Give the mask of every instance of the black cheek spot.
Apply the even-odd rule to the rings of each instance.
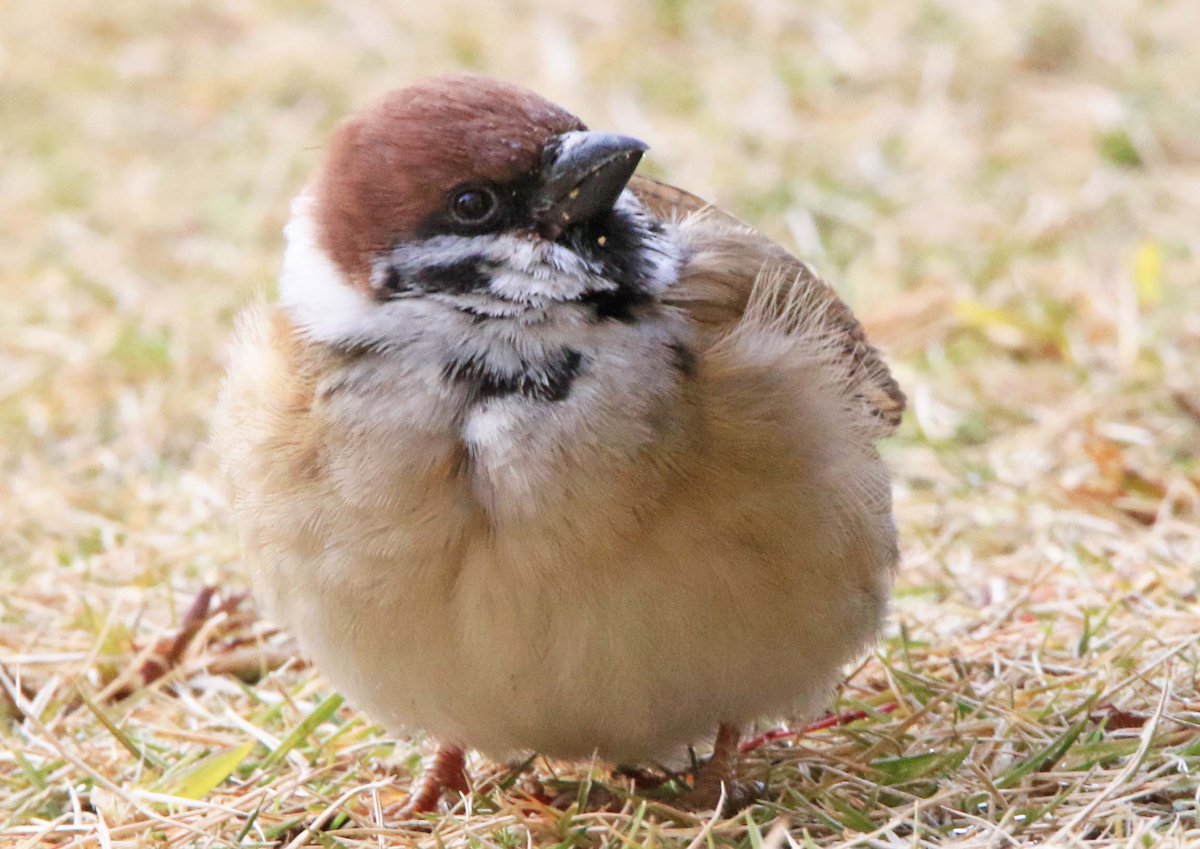
[[[389,294],[397,294],[410,288],[405,281],[398,269],[394,266],[389,265],[385,271],[382,282],[382,287],[385,292]]]
[[[472,258],[446,265],[432,266],[420,270],[417,275],[417,280],[421,288],[427,291],[434,291],[452,294],[467,294],[488,289],[491,281],[491,274],[480,258]]]

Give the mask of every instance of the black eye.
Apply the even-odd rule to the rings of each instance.
[[[497,200],[495,195],[489,188],[472,186],[455,190],[451,195],[449,205],[451,213],[456,220],[464,223],[477,224],[486,220],[493,214],[497,207]]]

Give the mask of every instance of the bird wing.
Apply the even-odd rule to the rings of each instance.
[[[848,368],[857,396],[888,433],[895,432],[906,406],[906,399],[879,352],[867,339],[862,325],[830,285],[814,272],[810,267],[759,232],[693,194],[638,174],[629,186],[656,217],[680,223],[700,252],[685,268],[678,283],[664,295],[664,300],[687,311],[705,334],[715,341],[748,320],[748,307],[756,320],[797,331],[812,326],[813,316],[818,316],[823,334],[828,335]]]

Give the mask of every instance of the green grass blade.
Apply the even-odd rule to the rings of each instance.
[[[139,745],[107,716],[82,690],[77,690],[78,694],[83,703],[89,710],[121,745],[135,757],[145,762],[158,772],[163,772],[166,768],[165,762]]]
[[[1062,758],[1089,724],[1091,719],[1085,718],[1070,727],[1049,745],[1036,754],[1020,762],[1008,770],[994,783],[997,788],[1004,789],[1012,787],[1020,783],[1027,775],[1050,768]]]
[[[256,745],[255,741],[250,741],[238,747],[221,750],[202,759],[185,772],[171,780],[169,792],[178,797],[195,800],[203,799],[214,789],[227,779],[247,757]]]
[[[273,767],[293,749],[305,739],[318,727],[337,711],[345,700],[340,694],[332,694],[320,704],[282,741],[280,745],[265,758],[262,765],[264,770]]]

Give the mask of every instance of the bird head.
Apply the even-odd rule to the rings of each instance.
[[[355,336],[346,313],[372,317],[358,329],[378,323],[380,306],[386,314],[404,313],[395,303],[420,301],[420,309],[465,312],[477,320],[517,318],[565,304],[593,311],[600,318],[625,318],[672,281],[680,258],[664,223],[652,217],[626,188],[647,146],[629,136],[589,131],[577,117],[525,89],[483,77],[453,76],[430,79],[396,91],[338,127],[317,177],[294,211],[283,278],[284,300],[303,301],[301,322],[321,337],[331,325],[342,335]],[[333,277],[338,288],[314,298],[316,283],[328,288]]]

